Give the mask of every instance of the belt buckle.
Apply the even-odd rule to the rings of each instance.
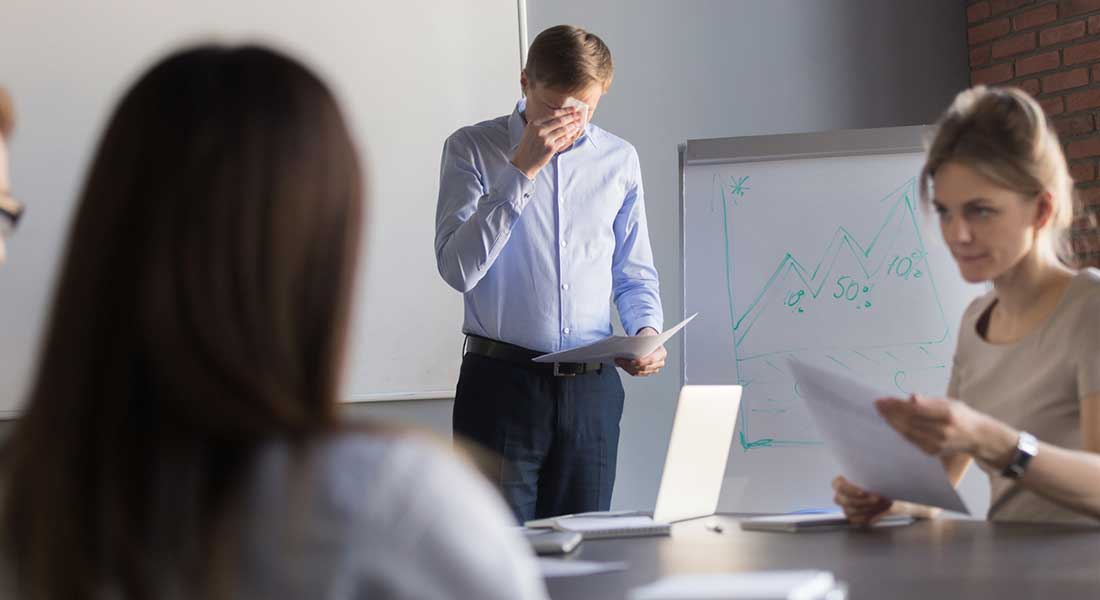
[[[553,375],[556,377],[575,377],[577,373],[564,373],[560,371],[560,367],[561,363],[555,362],[553,365]]]

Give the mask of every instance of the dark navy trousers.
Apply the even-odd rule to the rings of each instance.
[[[570,513],[609,509],[614,480],[624,393],[618,372],[613,365],[605,365],[600,372],[567,377],[558,377],[517,364],[468,352],[464,357],[454,403],[453,430],[456,438],[475,443],[487,452],[488,459],[482,461],[488,475],[499,488],[519,521]]]

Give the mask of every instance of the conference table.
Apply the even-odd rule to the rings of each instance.
[[[1059,598],[1100,598],[1100,528],[940,519],[869,530],[849,529],[793,533],[741,531],[734,515],[723,515],[673,524],[670,536],[585,541],[567,559],[590,561],[623,561],[629,566],[626,570],[575,577],[550,578],[546,581],[552,598],[560,600],[586,598],[625,599],[630,591],[666,575],[694,573],[727,573],[781,569],[822,569],[832,571],[839,580],[848,583],[850,600],[960,598],[972,599]],[[717,532],[706,526],[717,523],[723,531]]]

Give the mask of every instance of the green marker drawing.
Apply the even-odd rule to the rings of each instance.
[[[751,189],[745,185],[749,178],[748,176],[744,176],[734,181],[731,176],[731,194],[735,196],[742,197],[745,195],[745,191]]]
[[[880,373],[902,390],[908,374],[940,367],[907,363],[889,350],[908,346],[917,346],[929,360],[935,357],[923,346],[936,346],[948,340],[950,332],[940,296],[928,267],[914,199],[917,181],[913,177],[878,201],[888,212],[869,238],[858,239],[845,225],[837,226],[830,241],[816,263],[803,263],[790,251],[785,252],[763,285],[750,295],[748,305],[739,310],[735,302],[735,281],[730,208],[737,206],[747,187],[748,177],[728,178],[729,186],[717,186],[722,206],[726,290],[736,376],[740,384],[761,367],[791,377],[767,358],[775,356],[794,356],[808,352],[823,356],[848,371],[856,372],[841,358],[846,351],[863,358],[876,371],[882,371],[883,364],[867,353],[877,349],[895,361],[894,370]],[[850,304],[857,310],[883,318],[883,314],[905,323],[905,315],[890,306],[898,285],[906,285],[928,273],[926,288],[936,305],[937,326],[917,339],[896,344],[847,346],[842,341],[805,338],[801,341],[827,345],[753,351],[756,344],[747,343],[762,317],[768,313],[769,332],[780,313],[769,312],[777,303],[781,304],[788,319],[816,313],[808,308],[818,302]],[[784,435],[752,435],[753,425],[761,419],[787,419],[792,414],[751,407],[740,414],[739,444],[744,451],[787,446],[821,446],[820,440],[794,438]],[[888,282],[887,295],[874,298],[876,283]],[[791,385],[789,401],[796,401],[801,392]],[[899,253],[898,243],[913,244]],[[780,382],[769,380],[760,383],[775,385]],[[841,256],[855,258],[840,263]],[[796,331],[806,326],[792,323]]]

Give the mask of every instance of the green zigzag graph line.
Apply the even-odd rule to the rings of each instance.
[[[893,205],[866,248],[843,226],[838,227],[817,265],[810,272],[789,252],[784,256],[770,278],[744,312],[738,317],[735,310],[733,294],[733,269],[729,228],[728,208],[729,200],[726,195],[724,186],[720,186],[722,202],[727,294],[733,340],[733,349],[738,383],[744,385],[740,362],[754,358],[740,356],[739,347],[762,311],[760,303],[775,282],[779,280],[785,270],[789,268],[801,279],[806,289],[816,298],[827,281],[841,249],[846,245],[851,250],[866,278],[874,277],[885,263],[886,253],[871,254],[878,248],[885,232],[899,210],[904,209],[908,215],[897,226],[899,233],[906,220],[913,226],[920,252],[927,256],[912,199],[916,178],[911,178],[902,185],[880,199],[880,203],[901,192],[901,196]],[[742,424],[739,442],[744,450],[764,447],[821,445],[821,442],[802,440],[776,440],[769,437],[751,441],[748,436],[747,411],[741,411]],[[948,334],[946,317],[931,269],[927,271],[941,320],[945,324],[944,333],[939,339],[922,341],[917,344],[932,344],[944,342]],[[822,273],[821,268],[827,263],[828,267]]]

